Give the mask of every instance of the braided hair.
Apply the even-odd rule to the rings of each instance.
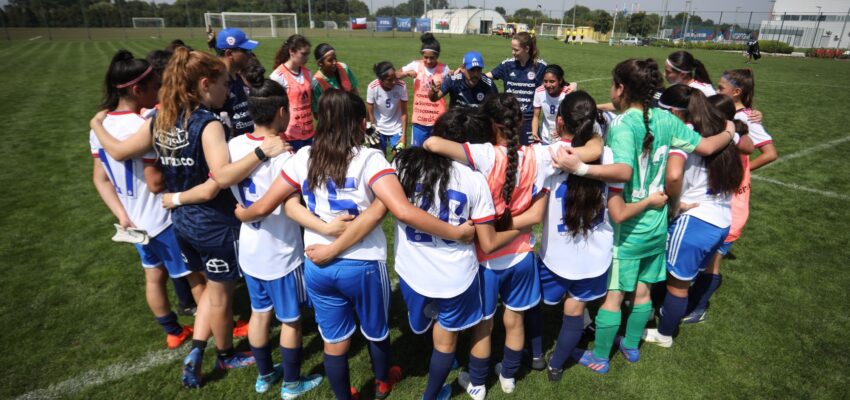
[[[482,112],[493,121],[494,128],[498,130],[497,135],[503,135],[507,143],[507,156],[508,164],[505,171],[505,180],[500,195],[505,203],[505,210],[502,215],[498,216],[495,225],[496,231],[503,231],[509,229],[512,225],[512,218],[510,206],[515,188],[518,168],[520,141],[522,122],[522,113],[519,103],[512,94],[500,93],[486,98],[481,108]]]
[[[654,138],[649,125],[650,120],[649,111],[654,97],[662,82],[658,64],[654,59],[628,59],[617,64],[612,73],[614,85],[623,85],[624,89],[623,99],[621,99],[621,104],[627,104],[640,103],[643,108],[643,120],[646,132],[642,146],[643,153],[647,154],[651,150]]]

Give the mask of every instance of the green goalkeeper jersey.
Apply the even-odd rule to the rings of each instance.
[[[681,122],[677,117],[666,111],[658,109],[649,109],[649,126],[654,138],[649,152],[644,153],[642,149],[646,131],[641,110],[630,108],[613,120],[607,136],[607,143],[614,155],[614,163],[626,164],[632,168],[632,178],[624,184],[623,195],[626,203],[637,202],[658,191],[663,191],[668,153],[672,146],[691,153],[700,142],[701,136]],[[667,205],[660,209],[648,209],[621,224],[612,223],[614,230],[614,257],[624,259],[638,259],[664,252],[667,233]]]

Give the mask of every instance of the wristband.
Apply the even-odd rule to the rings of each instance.
[[[582,162],[577,169],[573,174],[579,176],[585,176],[587,173],[589,169],[589,165],[585,163]]]
[[[180,196],[182,192],[177,192],[172,195],[172,203],[176,206],[182,206],[182,202],[180,200]]]
[[[261,162],[264,162],[269,159],[268,158],[264,151],[259,146],[255,148],[254,152],[255,154]]]

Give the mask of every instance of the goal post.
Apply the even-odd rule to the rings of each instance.
[[[133,28],[165,28],[165,22],[164,18],[142,17],[132,17]]]
[[[542,23],[540,27],[540,32],[537,33],[538,36],[545,37],[552,37],[556,39],[561,39],[565,38],[568,32],[575,31],[575,26],[572,24],[564,24],[546,23]]]
[[[218,30],[229,28],[238,28],[244,31],[248,37],[283,37],[298,33],[297,15],[293,13],[262,13],[240,12],[228,12],[214,13],[206,12],[204,18],[206,27]]]

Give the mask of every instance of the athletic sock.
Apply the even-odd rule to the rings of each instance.
[[[653,284],[650,290],[650,295],[652,304],[655,308],[659,308],[663,305],[665,296],[667,295],[667,291],[665,282],[658,282],[660,283]]]
[[[302,359],[302,347],[292,348],[287,348],[280,346],[279,350],[282,357],[283,377],[285,383],[299,382]]]
[[[454,353],[444,353],[434,349],[430,361],[428,379],[423,397],[423,399],[434,399],[442,388],[450,372],[455,355]]]
[[[549,361],[549,365],[558,369],[562,369],[565,363],[572,353],[578,343],[582,338],[584,327],[583,321],[583,316],[572,316],[564,315],[561,326],[555,349]]]
[[[688,302],[688,297],[678,297],[669,292],[665,299],[662,309],[661,316],[658,327],[658,332],[663,335],[668,336],[672,336],[678,328],[680,322],[685,315]]]
[[[199,340],[193,339],[192,342],[192,349],[196,349],[196,348],[201,350],[201,352],[204,352],[207,346],[207,341],[203,340]]]
[[[642,304],[635,304],[632,309],[632,311],[627,320],[626,326],[625,337],[623,343],[625,347],[632,349],[638,348],[642,335],[652,311],[652,305],[650,301]],[[669,292],[667,297],[670,297]]]
[[[228,359],[233,357],[235,353],[235,352],[232,346],[231,347],[225,350],[217,350],[217,354],[218,358],[223,359]]]
[[[700,273],[691,289],[691,293],[689,297],[694,300],[694,305],[692,306],[690,311],[699,310],[705,310],[712,295],[722,284],[722,275],[711,274],[707,273]]]
[[[256,361],[257,370],[260,375],[266,375],[271,374],[274,370],[273,362],[271,353],[271,349],[269,347],[267,342],[265,345],[258,347],[250,346],[251,351]]]
[[[469,369],[470,381],[473,386],[480,386],[485,384],[487,378],[489,367],[490,358],[479,358],[474,356],[470,354],[469,365]]]
[[[390,367],[389,363],[390,351],[390,342],[389,337],[381,341],[369,341],[369,345],[368,347],[370,356],[372,361],[373,371],[376,379],[386,383],[388,380],[388,372]]]
[[[539,358],[543,357],[543,316],[541,304],[539,304],[529,309],[524,312],[524,322],[526,341],[526,347],[530,349],[533,358]]]
[[[600,309],[595,320],[596,325],[595,336],[595,346],[592,354],[598,358],[609,359],[614,340],[619,330],[621,322],[622,314],[620,311],[614,312],[602,309]]]
[[[502,366],[501,373],[502,377],[510,379],[515,377],[516,373],[519,368],[521,362],[522,356],[522,351],[513,350],[505,346],[503,352]]]
[[[347,355],[334,356],[324,353],[323,360],[325,371],[329,384],[337,399],[351,399],[349,367],[347,357]]]
[[[177,316],[174,312],[170,312],[164,316],[159,317],[155,317],[156,321],[161,325],[165,333],[171,335],[179,335],[182,333],[183,329],[178,322]]]
[[[184,276],[179,278],[171,278],[173,284],[175,293],[177,298],[178,298],[178,302],[181,307],[195,307],[196,305],[193,297],[191,291],[188,281]]]

